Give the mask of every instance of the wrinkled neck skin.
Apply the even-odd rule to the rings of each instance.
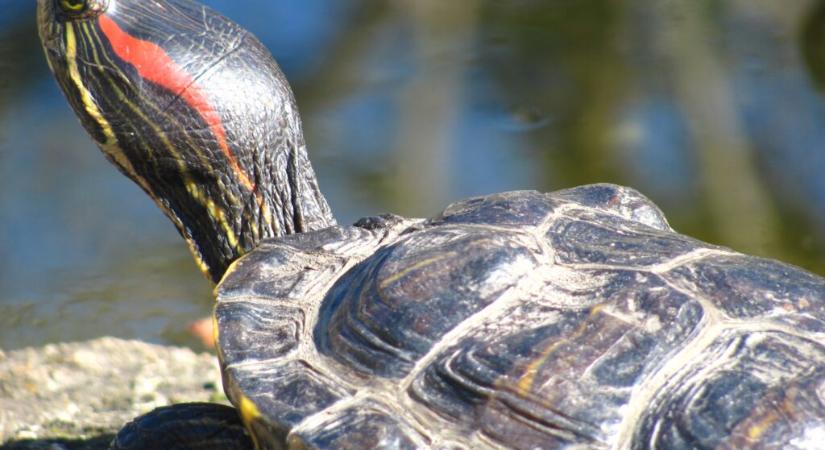
[[[186,240],[200,268],[217,283],[232,262],[258,245],[264,239],[325,228],[336,223],[320,190],[307,154],[299,115],[289,84],[265,47],[253,36],[221,15],[190,0],[91,0],[98,9],[78,16],[66,16],[54,0],[38,0],[38,17],[41,40],[52,71],[78,117],[108,159],[152,197]]]
[[[253,249],[264,239],[325,228],[336,223],[319,186],[307,153],[300,117],[288,82],[265,48],[250,35],[244,34],[233,48],[219,58],[189,89],[210,102],[217,118],[210,121],[210,110],[193,115],[205,123],[187,123],[187,131],[166,133],[175,139],[174,148],[187,150],[173,159],[183,158],[184,164],[175,161],[169,168],[159,159],[159,167],[146,170],[148,182],[149,192],[187,241],[196,261],[213,282],[219,282],[229,265],[242,255]],[[173,100],[167,111],[179,108],[192,109],[185,100]],[[196,97],[191,103],[199,104]]]
[[[218,283],[231,263],[256,247],[264,239],[321,229],[337,224],[320,189],[305,146],[299,115],[288,90],[266,102],[283,109],[274,114],[261,108],[262,115],[269,118],[258,123],[239,118],[237,124],[244,124],[237,130],[227,129],[227,139],[233,148],[245,149],[234,153],[237,157],[237,164],[224,164],[228,158],[222,153],[216,152],[200,161],[188,161],[183,172],[177,162],[167,168],[161,159],[159,167],[150,169],[144,179],[130,177],[139,184],[151,186],[146,190],[175,225],[188,244],[196,262],[214,283]],[[191,133],[182,135],[191,138]]]
[[[253,249],[264,239],[279,237],[289,234],[308,232],[334,226],[336,222],[326,199],[320,189],[305,146],[299,115],[289,92],[290,114],[286,114],[289,125],[279,129],[276,135],[264,140],[269,145],[253,153],[258,161],[254,163],[251,180],[254,186],[250,192],[242,185],[238,190],[243,203],[240,208],[235,204],[226,204],[227,217],[223,221],[205,220],[211,227],[200,234],[202,241],[197,244],[197,248],[211,248],[206,252],[218,255],[213,268],[207,271],[211,279],[217,283],[231,263],[244,254]],[[226,226],[231,226],[239,236],[238,243],[232,246],[230,242],[218,241],[219,248],[215,248],[213,237],[224,237]],[[208,186],[207,190],[220,190],[220,186]],[[270,127],[264,127],[263,133],[271,132]],[[256,144],[247,144],[254,148]]]

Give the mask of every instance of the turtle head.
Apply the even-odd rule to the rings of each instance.
[[[328,205],[318,189],[306,152],[299,115],[288,83],[268,51],[253,35],[214,11],[189,0],[38,0],[38,21],[41,40],[52,71],[78,118],[109,160],[153,198],[187,241],[196,261],[207,275],[217,282],[233,260],[256,246],[261,239],[334,225]]]

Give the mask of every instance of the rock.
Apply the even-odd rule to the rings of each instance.
[[[197,354],[188,348],[170,347],[106,337],[86,342],[55,344],[0,353],[0,449],[105,449],[113,436],[126,422],[157,407],[175,403],[198,401],[226,402],[220,387],[221,383],[216,357],[207,353]]]

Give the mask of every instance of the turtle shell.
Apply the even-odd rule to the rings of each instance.
[[[469,449],[642,448],[820,448],[825,437],[825,280],[786,264],[743,255],[675,233],[654,204],[632,189],[608,185],[593,185],[554,193],[510,192],[458,202],[431,220],[409,220],[391,216],[363,219],[351,227],[335,227],[269,241],[234,264],[220,286],[215,314],[225,389],[261,448],[465,448]]]

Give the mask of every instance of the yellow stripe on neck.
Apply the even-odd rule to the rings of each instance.
[[[69,76],[79,92],[85,111],[100,127],[106,140],[100,144],[103,151],[115,161],[133,179],[148,192],[152,192],[147,182],[137,174],[133,166],[119,146],[117,138],[111,126],[103,116],[92,95],[83,83],[77,64],[77,41],[73,25],[67,23],[66,29],[66,58]]]
[[[239,242],[234,230],[226,217],[225,211],[219,207],[212,199],[205,195],[196,182],[195,182],[187,175],[184,177],[187,190],[192,197],[206,208],[209,216],[218,222],[223,228],[228,244],[239,253],[239,257],[243,253],[243,249],[239,246]]]
[[[77,54],[78,50],[76,32],[73,24],[66,24],[66,58],[69,78],[78,90],[83,107],[87,114],[102,130],[105,141],[99,143],[104,153],[126,172],[128,176],[143,188],[155,201],[182,232],[185,228],[183,225],[164,203],[157,198],[146,179],[138,175],[134,167],[121,149],[118,139],[110,123],[106,120],[91,93],[84,84],[78,65]],[[245,252],[240,246],[238,237],[226,216],[226,212],[204,193],[200,187],[190,178],[182,157],[163,131],[140,110],[129,98],[118,92],[121,101],[150,126],[166,148],[177,162],[187,190],[192,198],[206,208],[210,217],[220,224],[228,243],[239,255]],[[200,270],[208,275],[211,269],[204,259],[198,246],[193,239],[184,233],[188,245]]]

